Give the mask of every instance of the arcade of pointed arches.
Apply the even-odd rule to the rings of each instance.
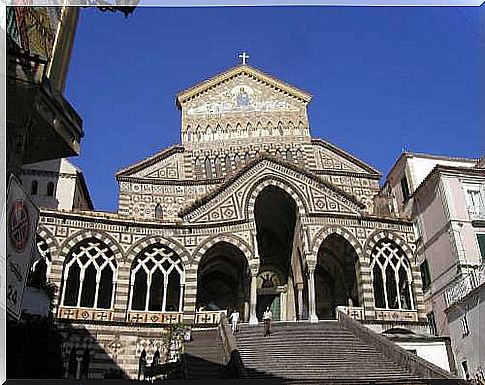
[[[241,291],[240,303],[226,303],[229,307],[240,308],[245,320],[259,314],[258,302],[263,296],[265,305],[274,306],[274,310],[285,319],[304,319],[309,317],[334,318],[336,306],[364,306],[360,273],[360,264],[363,259],[370,268],[375,309],[415,310],[412,269],[409,260],[410,249],[401,239],[390,232],[382,231],[375,233],[363,248],[351,232],[342,227],[330,227],[323,229],[314,237],[309,248],[316,257],[316,265],[309,269],[304,238],[297,248],[290,242],[278,251],[270,244],[276,240],[293,239],[296,231],[302,233],[299,222],[295,218],[306,209],[300,196],[284,183],[270,176],[259,181],[247,195],[247,206],[257,206],[257,201],[266,194],[266,206],[272,201],[279,201],[281,210],[268,210],[271,214],[286,212],[291,218],[280,226],[262,215],[252,211],[257,229],[252,246],[234,235],[220,234],[207,240],[192,253],[192,259],[184,247],[164,237],[148,237],[124,254],[114,239],[102,233],[88,231],[75,234],[64,242],[60,254],[65,255],[60,296],[61,306],[103,309],[113,309],[116,298],[116,287],[118,272],[117,260],[130,259],[128,310],[168,312],[173,311],[180,312],[184,311],[185,269],[189,268],[189,262],[197,271],[203,267],[215,277],[224,264],[214,267],[204,267],[204,259],[208,254],[215,253],[222,256],[227,252],[227,267],[242,269],[235,288],[227,286],[227,293]],[[39,251],[45,261],[37,261],[31,270],[36,271],[45,262],[46,278],[51,268],[49,246],[51,235],[43,232],[44,237],[38,236]],[[273,274],[279,283],[271,290],[267,283],[262,287],[263,277],[251,273],[248,262],[256,260],[260,273]],[[200,292],[202,275],[198,274],[197,307],[204,296]],[[221,308],[216,303],[211,309]],[[277,273],[278,262],[282,266]],[[207,259],[214,263],[213,257]]]

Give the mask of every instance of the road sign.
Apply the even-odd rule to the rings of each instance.
[[[2,233],[6,235],[6,307],[9,314],[16,319],[20,319],[22,301],[24,292],[36,247],[35,237],[39,213],[38,209],[24,190],[16,177],[12,175],[10,178],[7,194],[7,204],[5,210],[5,218],[2,222]]]

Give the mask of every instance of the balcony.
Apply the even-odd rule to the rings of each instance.
[[[26,164],[51,159],[79,155],[81,139],[84,135],[82,128],[82,119],[61,93],[52,86],[49,80],[45,75],[46,61],[38,57],[29,55],[17,48],[10,47],[7,57],[7,127],[11,138],[17,135],[26,136],[27,140],[22,156],[22,163]]]
[[[485,205],[482,205],[478,206],[472,206],[468,207],[468,211],[470,216],[471,221],[485,221]]]
[[[483,264],[475,270],[469,273],[460,279],[445,291],[445,296],[447,307],[449,307],[465,298],[470,292],[479,287],[485,283],[485,264]]]

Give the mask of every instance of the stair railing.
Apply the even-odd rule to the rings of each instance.
[[[244,366],[237,347],[237,342],[232,332],[232,329],[229,323],[225,314],[221,314],[220,321],[218,327],[219,334],[221,339],[224,355],[224,363],[230,374],[232,378],[241,378],[245,377]]]
[[[452,379],[457,380],[457,377],[435,365],[411,353],[394,343],[390,341],[385,337],[373,331],[368,328],[339,310],[337,310],[337,317],[340,324],[363,340],[372,345],[379,351],[398,365],[403,366],[409,371],[423,378],[430,379]]]

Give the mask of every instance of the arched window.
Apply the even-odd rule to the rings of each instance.
[[[195,161],[194,173],[197,180],[198,179],[202,179],[204,175],[203,169],[202,166],[202,162],[200,158],[196,158]]]
[[[239,167],[241,162],[240,163],[240,158],[238,154],[235,154],[234,159],[234,163],[236,170]]]
[[[64,288],[63,295],[63,305],[68,306],[76,306],[92,308],[99,308],[108,309],[112,307],[117,265],[114,255],[110,248],[101,241],[95,238],[89,238],[77,244],[71,252],[66,260],[64,272],[63,283]]]
[[[163,211],[162,207],[160,203],[156,203],[158,204],[155,207],[155,218],[158,219],[162,219],[163,217]]]
[[[412,280],[411,268],[408,259],[400,247],[394,242],[388,239],[383,239],[377,243],[372,251],[371,268],[374,291],[375,304],[376,308],[410,310],[414,309],[412,290],[411,284]]]
[[[216,156],[214,161],[215,175],[217,178],[222,177],[223,172],[222,171],[222,167],[220,159],[218,156]]]
[[[251,158],[249,152],[246,152],[244,156],[244,160],[245,164],[248,164],[249,163]]]
[[[296,158],[298,165],[304,167],[305,165],[304,153],[303,152],[301,149],[297,149],[296,154]]]
[[[224,162],[225,170],[226,175],[230,175],[232,172],[232,164],[231,159],[229,155],[230,154],[226,154]]]
[[[49,183],[48,181],[47,188],[47,196],[54,196],[54,186],[55,188],[54,182],[50,181]]]
[[[213,178],[212,165],[210,158],[207,156],[205,159],[204,163],[205,173],[206,178],[211,179]]]
[[[37,180],[33,180],[31,183],[31,195],[37,195],[38,193],[38,182]]]
[[[282,158],[284,157],[283,152],[279,149],[277,149],[275,155],[277,156],[275,157]]]
[[[180,311],[182,308],[183,294],[183,286],[185,282],[182,262],[175,252],[167,247],[160,244],[155,244],[144,249],[137,257],[134,262],[131,273],[131,286],[130,309],[134,310],[149,311]]]
[[[294,161],[293,160],[293,155],[290,149],[287,149],[286,152],[286,160],[290,162]]]

